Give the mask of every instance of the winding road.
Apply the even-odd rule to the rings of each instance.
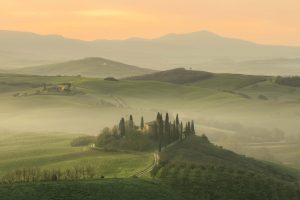
[[[159,164],[159,159],[160,159],[159,155],[159,151],[158,153],[157,151],[153,153],[153,163],[149,166],[143,170],[133,175],[133,177],[142,177],[149,174],[152,170],[153,168]],[[170,144],[165,147],[163,147],[161,151],[164,151],[169,148],[175,145],[181,141],[179,140],[176,141]]]

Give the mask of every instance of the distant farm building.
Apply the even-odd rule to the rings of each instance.
[[[156,121],[150,121],[152,122],[148,122],[144,124],[144,128],[143,131],[148,133],[153,134],[156,130]]]

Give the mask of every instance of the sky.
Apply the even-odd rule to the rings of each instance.
[[[300,46],[300,0],[0,0],[0,29],[31,32],[42,34],[56,34],[71,38],[75,38],[84,40],[105,39],[124,39],[132,37],[155,38],[170,33],[186,33],[200,31],[204,30],[216,33],[223,36],[243,39],[265,44],[274,44],[293,45]]]

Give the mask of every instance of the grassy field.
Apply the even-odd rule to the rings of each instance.
[[[80,200],[84,199],[89,200],[103,199],[120,200],[118,199],[127,200],[137,199],[142,200],[150,200],[154,199],[161,200],[178,200],[182,199],[179,194],[168,186],[155,181],[151,181],[136,179],[101,179],[103,180],[85,181],[62,182],[54,183],[46,183],[24,184],[0,185],[0,190],[1,198],[8,200],[49,200],[47,199],[58,200],[62,199],[67,200]]]
[[[37,167],[44,169],[71,169],[77,166],[92,166],[96,171],[96,177],[104,176],[107,177],[129,177],[142,170],[147,166],[151,165],[153,161],[152,153],[127,152],[108,152],[93,150],[87,147],[71,147],[70,142],[78,135],[59,133],[24,133],[20,134],[15,134],[5,135],[1,134],[0,139],[0,177],[7,172],[17,169]]]

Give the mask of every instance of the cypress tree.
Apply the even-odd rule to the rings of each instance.
[[[179,122],[180,124],[179,120],[179,117],[177,113],[176,118],[176,126],[179,127]]]
[[[180,126],[180,138],[182,141],[183,137],[183,123],[181,121]]]
[[[191,135],[191,123],[189,121],[187,125],[188,135]]]
[[[159,146],[158,148],[160,153],[162,148],[163,142],[163,135],[164,137],[163,131],[164,127],[163,129],[163,122],[162,115],[159,113],[158,113],[157,118],[158,134]]]
[[[175,130],[175,134],[178,140],[181,136],[180,135],[180,122],[178,114],[176,116],[176,126],[174,132]]]
[[[195,135],[194,122],[193,120],[191,123],[191,134]]]
[[[186,139],[188,135],[188,123],[186,121],[184,133],[185,137]]]
[[[123,117],[120,121],[119,126],[120,135],[123,137],[125,136],[125,120]]]
[[[132,130],[133,130],[134,124],[132,115],[130,115],[129,122],[129,129]]]
[[[177,133],[178,133],[175,119],[172,125],[172,134],[171,132],[172,141],[175,141],[179,138]]]
[[[143,130],[144,128],[144,120],[142,115],[141,120],[140,129]]]
[[[156,120],[159,121],[160,115],[159,111],[157,114]]]
[[[169,115],[170,114],[166,113],[165,122],[165,127],[164,127],[165,129],[164,134],[165,132],[164,136],[165,134],[164,140],[164,144],[165,146],[170,143],[171,139],[170,126]]]

